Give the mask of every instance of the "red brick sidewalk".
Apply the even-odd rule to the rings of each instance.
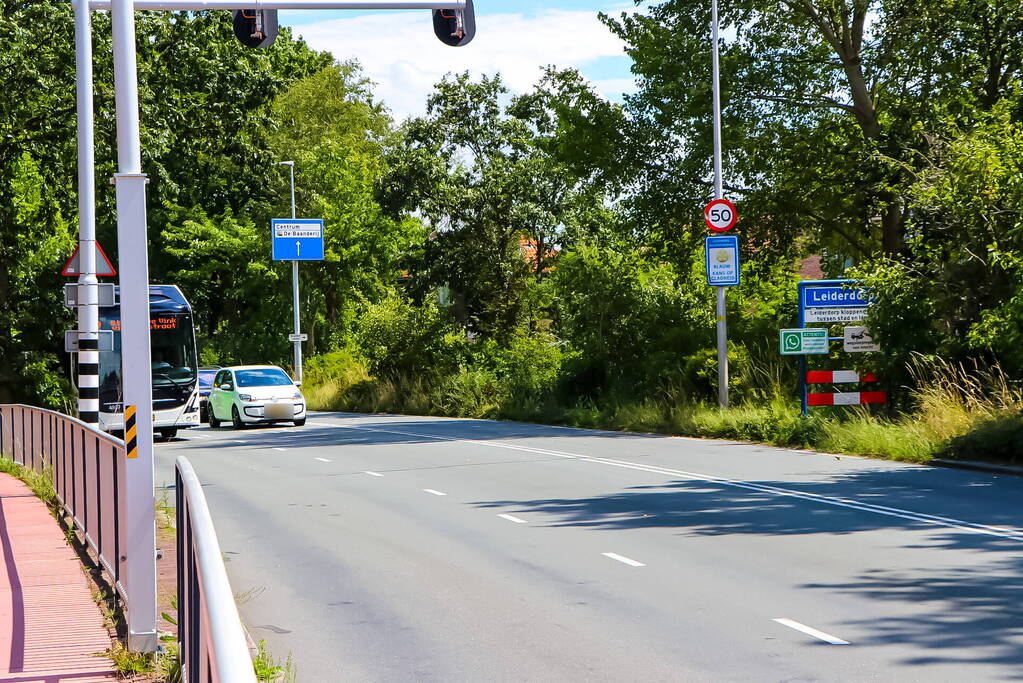
[[[75,553],[67,544],[60,528],[44,504],[20,481],[6,474],[0,474],[0,605],[0,683],[96,683],[116,680],[111,661],[96,655],[110,648],[111,641],[98,607],[92,598],[88,580]]]

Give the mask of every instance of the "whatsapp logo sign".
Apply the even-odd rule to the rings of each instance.
[[[800,350],[802,346],[802,335],[797,332],[784,332],[782,339],[782,343],[784,351],[789,352],[795,352]]]

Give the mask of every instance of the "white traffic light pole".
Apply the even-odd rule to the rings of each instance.
[[[128,647],[133,651],[155,652],[157,645],[156,618],[156,567],[152,411],[148,251],[145,186],[149,180],[142,171],[141,158],[134,10],[295,9],[472,10],[467,0],[399,0],[368,2],[333,0],[210,0],[206,1],[106,0],[79,0],[94,10],[110,10],[112,23],[117,137],[118,171],[112,179],[116,192],[117,227],[119,247],[123,402],[125,412],[134,411],[135,431],[125,429],[127,462],[125,514],[126,522],[126,570],[123,582],[127,593]],[[79,150],[91,140],[91,127],[85,132],[92,109],[83,98],[79,131]],[[86,84],[86,62],[91,71],[91,57],[81,44],[76,56],[79,86]],[[95,249],[81,251],[82,266],[95,274]],[[88,181],[81,186],[88,193]],[[84,308],[98,312],[93,305]]]
[[[402,10],[406,9],[415,10],[443,9],[464,10],[467,5],[466,0],[399,0],[367,2],[335,0],[145,0],[134,0],[133,6],[137,10],[152,10],[175,11],[187,10],[196,11],[222,9],[254,9],[258,10],[275,9],[374,10]],[[96,10],[109,10],[113,2],[120,2],[120,0],[90,0],[90,8]]]
[[[715,199],[723,198],[720,86],[719,63],[719,28],[717,0],[712,0],[712,61],[713,83],[713,103],[714,187]],[[716,286],[716,327],[717,341],[719,406],[724,408],[729,406],[729,375],[727,349],[726,286]]]
[[[115,89],[118,171],[114,176],[119,251],[123,403],[126,419],[134,412],[136,428],[133,432],[125,419],[126,465],[126,489],[125,516],[127,531],[126,589],[128,596],[128,646],[133,651],[151,652],[157,649],[156,616],[156,560],[150,320],[146,191],[147,178],[142,171],[140,141],[134,10],[132,0],[113,0],[111,4]]]
[[[294,359],[295,381],[302,382],[302,343],[298,337],[301,333],[300,328],[299,270],[298,261],[293,259],[292,264],[293,319],[293,330],[296,338],[293,342],[294,348]],[[294,161],[278,162],[278,165],[285,165],[289,167],[290,176],[291,219],[297,218],[296,209],[295,190]]]

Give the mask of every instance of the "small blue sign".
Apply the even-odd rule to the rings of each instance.
[[[705,254],[707,283],[711,286],[738,286],[740,282],[740,261],[738,237],[734,235],[726,236],[709,236],[705,238]]]
[[[863,287],[824,286],[808,286],[803,289],[803,295],[802,308],[864,308],[870,305],[871,301],[867,292]]]
[[[324,232],[322,219],[272,219],[272,259],[296,261],[300,260],[319,261],[324,260]]]

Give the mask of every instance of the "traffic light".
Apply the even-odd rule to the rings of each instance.
[[[278,23],[277,10],[242,9],[233,11],[233,26],[235,35],[244,46],[251,48],[265,48],[274,43],[278,33]]]
[[[473,39],[476,29],[474,11],[472,0],[466,0],[465,10],[433,10],[433,22],[435,33],[442,42],[450,46],[463,46],[467,44]]]

